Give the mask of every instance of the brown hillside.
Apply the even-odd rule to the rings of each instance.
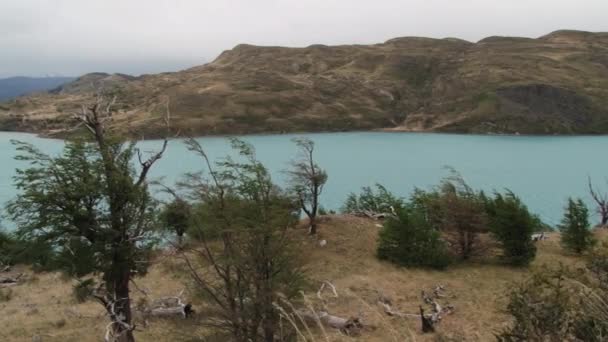
[[[160,115],[169,99],[174,126],[189,134],[205,134],[385,129],[398,130],[491,133],[534,133],[541,134],[608,133],[608,34],[574,31],[557,31],[539,38],[490,37],[474,43],[452,38],[436,39],[414,37],[396,38],[380,44],[331,46],[315,45],[304,48],[269,47],[241,45],[223,53],[212,63],[178,72],[132,77],[127,75],[89,74],[50,93],[23,97],[0,105],[0,129],[62,134],[73,126],[69,116],[81,103],[91,101],[96,89],[118,94],[121,113],[113,118],[117,127],[130,133],[150,137],[158,135]]]

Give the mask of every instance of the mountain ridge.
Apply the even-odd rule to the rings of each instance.
[[[171,111],[172,126],[188,135],[294,132],[302,131],[391,130],[432,132],[522,134],[608,134],[608,33],[561,30],[536,38],[491,36],[474,43],[455,38],[397,37],[378,44],[329,46],[316,44],[305,47],[260,46],[241,44],[223,52],[212,62],[176,72],[137,76],[97,73],[84,75],[50,93],[31,95],[0,104],[0,129],[36,132],[47,135],[64,135],[74,127],[70,114],[83,103],[92,102],[100,88],[117,96],[119,111],[112,120],[115,128],[126,134],[148,138],[162,136],[162,118],[167,102]]]
[[[45,91],[49,90],[75,79],[72,77],[38,77],[12,76],[14,77],[0,78],[0,101],[8,100],[12,98],[39,91]]]

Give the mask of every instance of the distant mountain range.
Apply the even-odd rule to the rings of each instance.
[[[513,134],[543,134],[608,133],[608,34],[577,31],[557,31],[538,38],[490,37],[475,43],[453,38],[437,39],[414,37],[397,38],[375,45],[310,46],[305,48],[271,47],[240,45],[223,53],[213,62],[182,71],[134,77],[120,74],[87,74],[50,92],[31,95],[0,104],[0,129],[38,132],[49,135],[62,135],[74,126],[70,114],[82,104],[93,101],[98,90],[110,91],[118,97],[118,113],[111,119],[115,128],[127,134],[157,138],[162,132],[162,115],[169,102],[173,127],[185,134],[199,135],[274,132],[366,130],[377,129],[389,130]]]
[[[10,99],[19,96],[41,91],[47,91],[55,88],[63,84],[73,81],[76,78],[70,77],[43,77],[39,78],[27,77],[12,77],[8,78],[0,79],[0,101]]]

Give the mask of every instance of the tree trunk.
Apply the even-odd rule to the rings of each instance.
[[[117,336],[116,342],[134,342],[135,340],[132,330],[132,317],[130,301],[129,284],[130,275],[128,270],[125,270],[114,280],[114,292],[116,300],[114,311],[116,315],[115,320],[125,322],[128,326],[128,328],[121,324],[114,324],[114,336]]]
[[[313,217],[309,217],[309,234],[311,235],[315,235],[317,232],[317,228],[316,219]]]

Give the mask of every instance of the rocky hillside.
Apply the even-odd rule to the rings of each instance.
[[[304,48],[269,47],[241,45],[223,53],[211,63],[178,72],[134,77],[118,74],[88,74],[52,92],[19,98],[0,105],[0,129],[30,131],[60,135],[74,126],[69,115],[81,104],[92,100],[97,89],[116,94],[121,112],[112,119],[117,128],[138,136],[153,137],[159,134],[161,118],[167,102],[171,110],[172,125],[186,134],[210,134],[309,131],[331,131],[375,129],[477,133],[523,133],[543,134],[608,133],[608,34],[573,31],[558,31],[536,39],[508,37],[490,37],[474,43],[452,38],[438,39],[411,37],[393,39],[381,44],[332,46],[315,45]]]

